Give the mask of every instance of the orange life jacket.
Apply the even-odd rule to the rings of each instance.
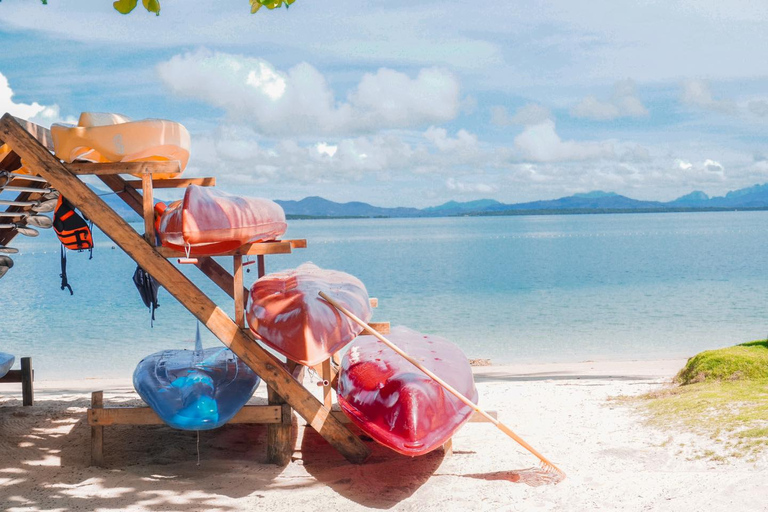
[[[73,291],[68,282],[66,267],[66,249],[82,251],[87,249],[91,250],[90,258],[92,258],[92,250],[94,245],[92,236],[92,232],[86,220],[75,211],[73,205],[60,194],[54,214],[53,227],[62,244],[61,253],[61,290],[67,289],[72,296]]]
[[[91,249],[93,245],[92,233],[86,221],[80,215],[76,213],[72,204],[60,194],[54,214],[53,225],[55,231],[62,244],[68,249],[77,250]]]

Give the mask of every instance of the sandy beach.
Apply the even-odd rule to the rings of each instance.
[[[489,424],[467,423],[454,439],[454,453],[448,457],[440,450],[412,460],[370,443],[373,453],[364,465],[351,465],[297,418],[298,432],[293,460],[286,468],[265,464],[265,426],[235,425],[200,434],[200,464],[197,466],[196,435],[159,426],[120,426],[105,429],[105,468],[88,467],[90,430],[84,417],[90,391],[104,388],[109,405],[140,403],[128,380],[37,381],[35,407],[21,408],[20,395],[11,385],[3,385],[0,409],[0,497],[5,510],[284,510],[512,510],[766,510],[768,462],[764,457],[753,463],[736,460],[718,462],[692,456],[707,447],[708,439],[685,433],[662,431],[645,425],[641,414],[630,404],[609,398],[643,393],[664,386],[685,361],[667,360],[475,367],[482,407],[497,411],[500,419],[565,471],[568,477],[558,485],[540,485],[535,473],[536,460]]]

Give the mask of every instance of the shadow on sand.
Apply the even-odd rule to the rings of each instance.
[[[366,436],[360,436],[371,450],[371,454],[364,464],[358,465],[349,464],[342,456],[311,428],[305,428],[303,436],[301,449],[303,461],[306,471],[320,483],[328,486],[344,497],[366,507],[381,509],[388,509],[394,507],[417,491],[435,472],[443,461],[445,454],[440,448],[420,457],[410,457],[399,454],[378,444]]]
[[[169,510],[237,510],[230,500],[268,490],[285,468],[266,463],[266,425],[232,425],[200,433],[198,466],[198,441],[196,432],[179,431],[163,426],[116,426],[105,428],[104,437],[105,468],[90,467],[90,429],[84,414],[90,401],[81,394],[63,399],[49,400],[39,398],[34,407],[21,407],[18,400],[0,399],[0,492],[3,496],[3,506],[36,509],[78,510],[147,508]],[[127,401],[123,405],[139,405]]]

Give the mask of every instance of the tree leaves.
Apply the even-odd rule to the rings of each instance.
[[[249,0],[251,13],[255,13],[263,6],[270,10],[282,7],[284,4],[287,9],[295,0]],[[113,7],[122,14],[127,14],[133,11],[138,4],[138,0],[117,0],[113,3]],[[160,4],[159,0],[142,0],[142,4],[148,12],[152,12],[159,16],[160,12]],[[47,4],[47,0],[42,0],[42,4]]]
[[[295,0],[249,0],[251,7],[251,14],[256,13],[262,6],[266,6],[270,10],[281,7],[284,3],[287,9]]]
[[[138,0],[118,0],[113,3],[113,7],[122,14],[127,14],[131,12],[137,5]]]

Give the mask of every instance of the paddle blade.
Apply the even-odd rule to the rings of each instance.
[[[19,233],[25,236],[31,237],[35,237],[39,236],[39,231],[33,228],[29,227],[16,225],[15,230]]]
[[[38,213],[45,213],[52,212],[56,209],[57,199],[53,199],[49,199],[38,203],[32,206],[31,210]]]
[[[32,215],[23,220],[26,225],[37,227],[44,229],[48,229],[52,228],[53,223],[51,218],[43,215]]]
[[[12,254],[16,254],[20,251],[19,250],[15,248],[3,246],[0,246],[0,253]]]

